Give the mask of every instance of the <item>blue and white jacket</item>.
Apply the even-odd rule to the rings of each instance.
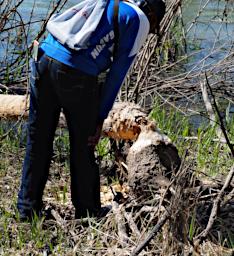
[[[146,39],[149,32],[149,22],[145,14],[133,3],[121,1],[119,3],[119,16],[118,14],[119,30],[118,49],[114,59],[112,59],[114,42],[114,26],[113,22],[114,0],[108,0],[107,4],[101,17],[99,23],[94,31],[90,36],[88,40],[88,47],[84,47],[78,50],[74,50],[62,43],[49,33],[46,39],[42,42],[41,47],[47,55],[65,64],[78,69],[88,74],[96,76],[105,70],[109,69],[104,86],[104,90],[101,103],[99,119],[104,120],[107,116],[114,102],[123,81],[136,55]]]

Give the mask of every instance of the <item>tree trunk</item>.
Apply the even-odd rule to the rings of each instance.
[[[181,162],[177,149],[170,139],[157,128],[155,122],[151,121],[143,110],[137,105],[130,103],[116,103],[113,108],[108,117],[105,121],[103,131],[104,135],[116,139],[135,140],[129,151],[127,156],[128,178],[128,183],[133,194],[137,196],[143,196],[147,197],[151,195],[153,191],[158,189],[163,186],[167,186],[172,175],[175,174],[179,167]]]

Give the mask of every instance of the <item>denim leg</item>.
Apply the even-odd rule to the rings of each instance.
[[[48,63],[42,56],[42,60],[38,63],[32,63],[32,71],[30,81],[30,106],[27,132],[27,142],[26,153],[23,166],[22,177],[17,206],[20,214],[22,216],[30,217],[34,211],[38,213],[42,206],[42,198],[43,192],[48,176],[50,161],[52,155],[54,134],[58,121],[60,111],[50,79],[46,70]],[[40,77],[39,73],[44,73]]]
[[[78,212],[79,212],[83,215],[85,215],[88,209],[90,213],[94,212],[100,208],[100,186],[99,169],[95,161],[94,152],[94,148],[87,146],[87,134],[81,131],[87,130],[87,125],[91,125],[90,119],[82,119],[83,125],[77,122],[76,123],[76,118],[72,118],[70,114],[67,113],[66,116],[68,123],[70,139],[70,161],[71,183],[71,196],[73,204]]]
[[[60,83],[59,86],[60,92],[62,96],[62,100],[63,110],[66,117],[69,131],[70,141],[70,161],[71,183],[71,193],[72,201],[77,213],[84,216],[87,214],[87,209],[91,213],[93,213],[100,208],[100,186],[99,169],[95,162],[94,153],[94,149],[87,146],[87,141],[89,136],[94,133],[96,127],[96,123],[98,111],[99,99],[99,92],[96,78],[81,74],[77,71],[76,74],[61,72],[58,74]]]

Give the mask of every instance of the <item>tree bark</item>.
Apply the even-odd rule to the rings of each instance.
[[[105,121],[103,131],[104,135],[116,139],[132,140],[134,142],[129,151],[127,156],[128,182],[132,193],[137,196],[143,196],[148,197],[152,195],[152,192],[157,190],[163,186],[167,186],[172,175],[175,174],[179,167],[181,161],[175,146],[171,141],[169,137],[164,134],[159,130],[154,122],[148,118],[147,114],[137,104],[122,102],[124,103],[116,103],[113,108],[108,117]]]

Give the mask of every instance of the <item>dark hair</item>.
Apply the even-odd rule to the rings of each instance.
[[[157,31],[160,23],[163,17],[164,17],[166,6],[163,0],[136,0],[136,3],[143,12],[148,16],[149,13],[154,13],[157,19]]]
[[[166,6],[164,1],[160,0],[146,0],[146,1],[149,5],[151,10],[153,11],[151,12],[154,12],[156,17],[157,17],[158,22],[159,24],[164,16],[166,7]]]

